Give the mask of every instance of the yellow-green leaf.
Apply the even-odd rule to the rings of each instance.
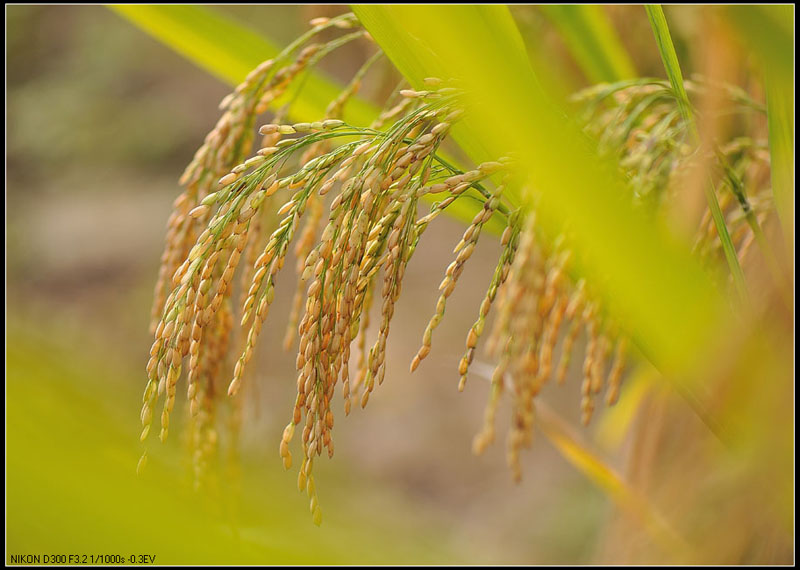
[[[780,216],[786,242],[791,249],[793,244],[794,228],[794,31],[794,5],[753,5],[749,6],[730,6],[725,9],[725,13],[738,32],[742,41],[755,55],[764,72],[767,98],[772,182],[776,207]]]
[[[586,76],[592,83],[611,82],[633,78],[636,74],[633,64],[602,7],[595,5],[577,5],[551,4],[540,6],[541,10],[557,27],[572,54]]]
[[[603,162],[574,123],[560,113],[544,94],[522,49],[521,41],[506,6],[355,6],[355,13],[399,69],[416,86],[429,75],[456,79],[466,91],[470,109],[462,136],[474,138],[472,146],[484,148],[497,157],[510,152],[518,157],[520,170],[538,196],[539,221],[553,236],[568,228],[568,242],[577,255],[577,268],[592,281],[605,303],[650,360],[664,372],[676,372],[678,377],[688,377],[719,334],[721,322],[726,321],[727,309],[709,277],[690,254],[688,244],[676,238],[660,219],[650,219],[632,206],[630,197],[614,166]]]
[[[699,138],[690,102],[684,86],[681,69],[662,7],[656,4],[644,6],[647,12],[662,61],[680,110],[695,143],[699,141]],[[725,220],[717,199],[712,180],[709,175],[708,183],[704,184],[703,188],[710,211],[728,264],[741,299],[746,300],[747,296],[744,275],[739,263],[736,251],[726,225]]]
[[[261,62],[277,55],[282,49],[241,23],[208,7],[184,5],[113,5],[112,9],[216,77],[233,86],[239,83]],[[324,116],[326,107],[341,91],[341,87],[318,72],[311,72],[303,88],[303,95],[293,100],[290,115],[298,121],[312,121]],[[355,97],[346,107],[346,119],[356,124],[369,124],[378,114],[379,108]]]

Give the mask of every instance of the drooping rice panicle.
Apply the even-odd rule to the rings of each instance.
[[[144,441],[160,403],[162,441],[167,437],[181,377],[185,372],[195,484],[203,487],[218,449],[218,413],[222,397],[234,397],[230,429],[238,430],[245,374],[274,298],[280,272],[293,246],[297,281],[284,343],[297,346],[294,407],[278,448],[285,467],[293,466],[291,447],[296,429],[302,454],[297,487],[307,493],[313,519],[318,525],[322,517],[313,470],[316,455],[333,455],[334,398],[340,382],[346,415],[355,402],[364,407],[387,374],[386,347],[406,268],[428,226],[458,200],[476,200],[480,206],[454,250],[455,259],[445,271],[436,307],[411,366],[412,371],[430,354],[433,332],[444,317],[446,305],[488,222],[496,217],[505,223],[499,257],[475,321],[467,333],[465,352],[457,366],[462,391],[491,310],[494,321],[486,347],[496,359],[483,427],[472,443],[477,454],[495,439],[495,421],[502,394],[508,394],[512,407],[506,454],[514,479],[521,478],[520,452],[532,442],[537,397],[550,377],[564,383],[578,336],[585,330],[580,408],[586,424],[595,409],[594,397],[605,388],[609,406],[618,399],[629,341],[581,276],[569,247],[569,227],[554,238],[536,224],[536,200],[520,205],[511,190],[514,161],[506,156],[466,169],[454,166],[441,150],[463,113],[458,90],[433,77],[419,90],[402,86],[370,126],[347,125],[342,119],[345,106],[359,91],[367,71],[383,56],[378,50],[362,66],[318,121],[290,123],[292,104],[310,69],[330,52],[367,36],[352,15],[312,20],[312,29],[272,60],[260,64],[221,104],[222,115],[180,180],[184,188],[169,219],[153,307],[153,335],[141,416]],[[667,84],[657,80],[634,80],[588,88],[574,98],[582,108],[586,132],[596,140],[600,151],[614,156],[624,174],[633,204],[654,213],[667,198],[679,167],[698,157],[687,142],[686,127]],[[768,155],[763,141],[742,137],[721,146],[712,158],[719,167],[718,199],[740,257],[746,255],[771,209]],[[713,221],[707,212],[699,222],[695,252],[710,264],[722,254]],[[686,83],[689,93],[721,88],[747,112],[762,113],[757,103],[737,91],[696,81]],[[260,148],[251,153],[256,118],[269,110],[272,122],[260,127]],[[380,319],[370,324],[372,303],[380,307]],[[358,352],[351,379],[351,348],[354,341]],[[325,30],[336,32],[328,42],[320,39]],[[241,336],[233,334],[234,322],[241,324]],[[377,334],[367,346],[371,324]],[[226,363],[233,346],[234,362]]]

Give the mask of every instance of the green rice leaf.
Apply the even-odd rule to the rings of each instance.
[[[277,55],[282,49],[241,23],[208,7],[184,5],[113,5],[112,9],[208,72],[230,85],[236,86],[261,62]],[[324,115],[327,106],[341,91],[341,87],[318,72],[311,72],[308,77],[301,96],[294,99],[290,112],[291,117],[299,121],[317,120]],[[345,118],[355,124],[369,124],[378,114],[379,108],[355,97],[346,107]]]
[[[660,5],[646,5],[645,7],[666,72],[679,106],[681,113],[689,128],[696,143],[699,139],[698,134],[688,96],[685,90],[680,67],[663,10]],[[746,300],[747,296],[744,275],[739,263],[738,257],[727,227],[713,187],[713,183],[710,179],[703,188],[716,229],[722,245],[724,253],[736,286],[742,300]]]
[[[767,99],[772,183],[776,207],[782,223],[786,243],[792,246],[794,233],[794,14],[794,5],[752,5],[748,6],[730,6],[726,8],[726,15],[739,34],[741,40],[756,56],[764,72]]]
[[[602,7],[595,5],[572,5],[553,4],[540,6],[543,13],[555,24],[575,59],[590,82],[594,83],[605,82],[614,82],[635,77],[636,73],[633,64]]]
[[[569,228],[567,238],[576,256],[579,271],[595,284],[604,302],[651,361],[663,371],[677,372],[679,377],[690,377],[694,367],[717,337],[728,310],[708,277],[690,254],[688,245],[671,234],[663,221],[650,219],[634,208],[614,165],[602,162],[574,123],[562,115],[545,96],[527,59],[520,38],[506,6],[355,6],[356,14],[402,73],[417,87],[429,75],[455,79],[466,89],[469,111],[461,136],[467,149],[486,149],[496,157],[511,153],[519,157],[520,172],[538,197],[538,221],[553,236]]]
[[[261,62],[278,54],[280,48],[239,22],[207,7],[179,5],[116,5],[111,8],[151,35],[231,86],[235,86]],[[343,87],[311,70],[300,93],[289,92],[277,105],[293,97],[289,115],[295,121],[314,121],[324,116],[327,106],[341,91]],[[378,107],[355,96],[347,104],[344,118],[353,124],[368,125],[379,115]],[[468,224],[482,205],[472,200],[459,200],[446,209],[445,214]],[[504,222],[497,216],[485,225],[488,232],[499,235],[504,230]],[[425,196],[426,201],[434,200],[432,196]]]
[[[781,81],[768,75],[766,80],[770,155],[771,159],[771,172],[772,186],[776,207],[781,220],[787,244],[793,244],[794,228],[795,187],[794,182],[794,137],[793,127],[794,123],[793,90],[782,87]]]
[[[685,90],[680,66],[663,10],[660,5],[646,5],[645,9],[647,13],[664,67],[678,103],[681,114],[691,129],[696,134],[692,111],[688,96]]]

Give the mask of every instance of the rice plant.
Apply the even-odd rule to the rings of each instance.
[[[532,443],[539,415],[537,398],[546,382],[564,383],[571,358],[582,359],[579,411],[586,426],[601,402],[611,407],[618,399],[635,364],[647,359],[676,377],[689,376],[689,355],[719,331],[720,314],[743,314],[753,301],[744,274],[763,263],[776,288],[785,287],[786,275],[767,230],[776,220],[765,102],[740,87],[699,76],[683,81],[661,8],[648,11],[670,79],[620,78],[579,90],[566,105],[580,141],[594,152],[586,172],[598,172],[597,185],[584,189],[620,212],[616,221],[620,235],[651,222],[655,227],[677,200],[687,172],[702,169],[700,184],[707,201],[692,234],[692,252],[679,252],[656,232],[642,232],[643,247],[664,255],[640,268],[649,287],[640,301],[610,294],[636,261],[598,250],[617,241],[590,247],[582,204],[574,203],[575,218],[558,219],[549,180],[560,181],[558,174],[541,175],[529,165],[537,160],[512,138],[475,138],[493,128],[476,104],[473,76],[449,65],[445,48],[410,72],[413,48],[404,53],[381,9],[358,7],[355,14],[311,20],[309,31],[272,58],[257,65],[220,105],[221,116],[179,181],[183,187],[169,220],[152,311],[152,342],[141,416],[143,442],[157,421],[160,440],[166,440],[178,390],[187,393],[195,484],[202,486],[218,444],[217,410],[223,401],[240,403],[262,326],[284,326],[268,316],[278,286],[296,291],[283,344],[296,355],[296,398],[280,442],[275,442],[286,470],[294,466],[292,449],[299,450],[298,489],[308,494],[312,520],[319,525],[322,517],[313,468],[322,452],[334,457],[334,419],[366,404],[387,373],[386,347],[408,260],[421,253],[427,227],[445,214],[464,219],[465,229],[439,287],[440,294],[413,360],[406,364],[412,374],[431,353],[436,330],[446,315],[448,302],[479,239],[499,239],[501,248],[459,362],[453,364],[454,390],[472,386],[470,367],[482,343],[493,363],[484,425],[472,443],[477,455],[496,440],[496,411],[507,396],[512,411],[505,444],[512,478],[521,479],[520,452]],[[289,119],[319,61],[344,45],[371,41],[373,53],[317,117],[299,123]],[[363,79],[389,58],[407,77],[370,121],[345,121],[345,109],[356,101]],[[713,112],[733,116],[734,130],[701,142],[697,132],[704,111],[695,102],[711,95],[725,106]],[[685,330],[653,321],[657,295],[663,294],[663,311],[686,326]],[[678,267],[689,277],[658,283],[658,276]],[[577,187],[578,175],[562,170],[565,193]],[[454,42],[456,35],[440,31],[435,42]],[[282,272],[292,247],[298,264]],[[369,322],[373,305],[381,310],[378,322]],[[556,133],[554,122],[543,124],[542,133]],[[488,22],[502,30],[503,14]],[[660,324],[662,337],[647,334]],[[783,300],[792,306],[791,293],[783,292]]]

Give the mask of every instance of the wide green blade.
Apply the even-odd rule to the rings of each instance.
[[[681,113],[688,126],[695,143],[699,142],[699,136],[696,126],[690,102],[684,86],[682,74],[679,62],[663,10],[660,5],[646,5],[645,7],[654,35],[663,64]],[[707,202],[728,264],[735,284],[742,300],[746,299],[747,295],[743,271],[740,266],[737,254],[725,222],[724,216],[718,202],[711,177],[703,187]]]
[[[786,243],[792,249],[794,233],[794,31],[794,5],[753,5],[749,6],[730,6],[725,9],[729,20],[738,32],[741,40],[755,55],[764,72],[767,97],[772,184],[776,207],[782,223]]]
[[[230,85],[234,86],[241,82],[259,63],[280,53],[280,48],[243,24],[207,7],[184,5],[115,5],[111,8],[188,59]],[[341,87],[318,72],[312,72],[307,79],[301,96],[294,99],[290,114],[297,121],[312,121],[323,117],[327,106],[341,91]],[[379,108],[355,97],[346,107],[345,119],[355,124],[369,124],[378,114]]]
[[[574,5],[552,4],[540,6],[541,10],[557,27],[572,54],[586,76],[592,83],[612,82],[635,77],[636,73],[633,64],[602,7],[595,5]]]
[[[689,375],[718,334],[720,321],[726,313],[720,296],[682,241],[677,240],[660,220],[649,219],[634,207],[616,168],[602,162],[573,122],[561,115],[545,97],[530,66],[508,10],[502,6],[369,6],[355,6],[355,13],[403,74],[416,86],[429,75],[455,79],[466,89],[469,111],[462,137],[474,137],[473,147],[483,147],[496,156],[512,153],[519,157],[520,171],[540,196],[538,208],[540,222],[553,236],[569,228],[568,238],[580,271],[590,279],[606,304],[653,363],[663,370]]]
[[[748,48],[752,50],[762,65],[776,71],[776,75],[786,86],[794,84],[794,5],[786,5],[734,5],[725,8],[725,13],[740,33],[740,39]]]
[[[782,81],[767,74],[767,99],[772,188],[776,206],[783,227],[785,240],[789,247],[793,247],[795,217],[794,212],[795,200],[794,171],[794,90],[782,87]]]
[[[235,86],[261,62],[278,54],[280,50],[272,43],[238,22],[206,7],[192,6],[173,6],[119,5],[112,8],[153,36],[230,85]],[[341,92],[342,87],[313,70],[308,76],[301,92],[293,97],[289,115],[296,121],[314,121],[324,117],[327,106]],[[344,119],[355,125],[368,125],[379,115],[378,107],[354,96],[345,109]],[[459,200],[446,209],[445,214],[468,224],[482,205],[473,200]],[[485,225],[488,232],[499,235],[504,230],[504,222],[497,216]],[[470,155],[489,157],[487,152],[478,153],[474,144]],[[435,197],[426,195],[425,200],[431,202]],[[458,165],[456,160],[445,157],[452,163]],[[463,138],[461,142],[472,140]]]

